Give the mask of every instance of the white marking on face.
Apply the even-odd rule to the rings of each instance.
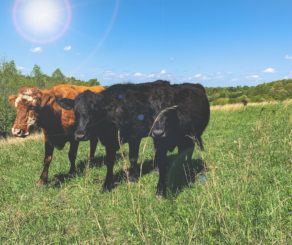
[[[20,94],[15,101],[15,107],[17,107],[20,101],[25,100],[28,102],[30,102],[34,105],[36,104],[37,100],[31,96],[31,91],[29,90],[28,89],[28,93],[24,94]]]
[[[15,107],[17,107],[19,102],[21,101],[21,96],[18,96],[15,101]]]
[[[13,135],[16,136],[20,136],[18,137],[23,136],[21,137],[25,136],[28,136],[29,135],[29,131],[28,131],[24,133],[21,132],[21,129],[12,128],[11,130]]]
[[[27,123],[28,125],[28,127],[33,126],[36,122],[36,118],[34,117],[28,117]]]

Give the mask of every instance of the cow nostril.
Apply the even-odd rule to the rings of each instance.
[[[75,133],[75,139],[78,140],[83,140],[85,137],[85,133],[79,131]]]
[[[12,128],[12,134],[14,135],[18,135],[19,134],[21,130],[16,128]]]
[[[165,134],[164,130],[158,129],[154,130],[153,129],[152,135],[155,137],[164,137],[165,135]]]

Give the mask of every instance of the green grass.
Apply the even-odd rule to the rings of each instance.
[[[43,150],[42,141],[27,141],[22,144],[14,144],[0,145],[0,244],[123,244],[127,243],[136,244],[146,243],[151,244],[292,244],[292,170],[292,106],[280,104],[250,107],[235,110],[213,111],[210,123],[203,137],[205,141],[205,152],[196,151],[193,159],[202,158],[209,170],[200,174],[206,176],[206,182],[201,182],[199,177],[190,176],[189,169],[198,167],[182,165],[175,152],[169,157],[174,161],[169,176],[169,197],[165,199],[157,199],[154,194],[159,174],[154,170],[142,176],[138,183],[130,184],[125,180],[117,182],[116,186],[111,192],[100,194],[99,190],[104,179],[106,170],[105,165],[89,166],[85,160],[88,154],[88,143],[81,144],[78,156],[79,173],[77,177],[63,180],[63,176],[69,169],[67,154],[68,147],[62,151],[56,151],[49,173],[49,186],[40,188],[35,185],[42,168]],[[143,141],[140,160],[150,167],[153,156],[153,147],[150,139]],[[127,154],[127,146],[121,152],[121,157],[115,167],[115,173],[121,172],[128,166],[128,161],[122,156]],[[104,148],[99,144],[96,156],[103,162]],[[144,155],[142,148],[146,144]]]

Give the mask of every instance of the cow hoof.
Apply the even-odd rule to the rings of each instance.
[[[165,197],[162,195],[160,195],[156,193],[156,198],[157,200],[161,200]]]
[[[36,184],[38,186],[43,186],[47,184],[49,182],[47,180],[39,179]]]
[[[74,178],[76,176],[76,172],[75,171],[73,172],[70,171],[68,174],[69,178]]]
[[[103,193],[111,191],[111,190],[113,187],[113,185],[105,185],[100,189],[100,193]]]
[[[139,177],[136,175],[129,175],[129,182],[135,183],[138,182]]]
[[[162,189],[157,189],[156,193],[156,197],[160,199],[161,198],[166,197],[166,191]]]
[[[94,158],[89,158],[88,161],[88,166],[94,166],[95,163]]]

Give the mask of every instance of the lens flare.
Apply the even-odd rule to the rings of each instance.
[[[72,13],[70,4],[69,0],[16,0],[14,4],[13,11],[13,21],[16,29],[19,34],[26,39],[32,42],[37,43],[47,43],[52,42],[60,38],[68,29],[71,22]]]

